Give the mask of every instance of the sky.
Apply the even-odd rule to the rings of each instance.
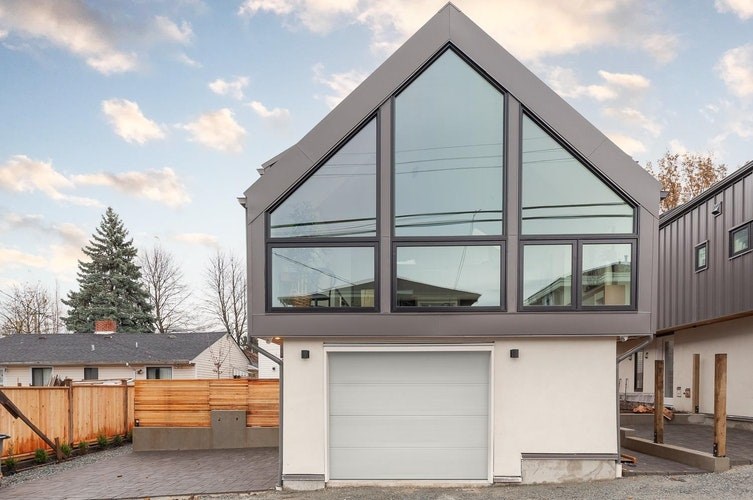
[[[244,213],[236,199],[258,178],[257,167],[295,143],[399,46],[444,5],[445,0],[134,0],[130,1],[0,0],[0,290],[29,282],[66,292],[76,288],[77,260],[108,205],[119,214],[139,250],[159,245],[173,254],[197,300],[201,295],[203,270],[217,249],[245,257]],[[457,6],[640,164],[659,159],[665,151],[711,153],[732,171],[753,158],[753,0],[636,1],[632,0],[454,0]]]

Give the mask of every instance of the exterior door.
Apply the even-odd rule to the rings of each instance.
[[[412,479],[449,480],[487,480],[489,473],[489,389],[490,352],[452,352],[329,352],[329,412],[328,445],[329,479],[338,480]]]

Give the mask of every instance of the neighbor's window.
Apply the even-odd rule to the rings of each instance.
[[[644,380],[644,364],[645,350],[638,350],[634,355],[634,392],[643,392]]]
[[[586,306],[629,306],[632,301],[632,243],[608,243],[602,244],[582,244],[581,283],[581,305]]]
[[[702,271],[708,268],[708,240],[695,247],[695,251],[694,264],[695,271]]]
[[[375,305],[375,250],[374,246],[350,247],[278,247],[271,247],[271,307],[276,308],[336,308],[341,309],[364,308],[374,309]]]
[[[172,367],[147,367],[146,371],[147,379],[172,379]]]
[[[501,245],[438,246],[399,246],[396,250],[396,306],[414,308],[501,307]]]
[[[98,380],[98,367],[85,367],[84,370],[84,380]]]
[[[47,386],[50,382],[51,378],[52,368],[48,367],[44,367],[40,368],[32,368],[32,386]]]
[[[523,307],[534,307],[571,306],[573,302],[572,296],[573,264],[573,246],[569,244],[529,244],[523,246]]]
[[[730,234],[730,256],[733,257],[748,251],[750,248],[750,223],[746,225],[734,230]]]
[[[504,95],[452,50],[447,50],[395,98],[394,137],[394,231],[396,236],[464,236],[501,235],[503,230],[503,175]]]

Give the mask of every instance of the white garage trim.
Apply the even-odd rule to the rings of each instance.
[[[329,353],[368,352],[484,352],[489,353],[489,362],[488,385],[489,389],[488,400],[487,457],[487,480],[394,480],[389,482],[397,484],[488,484],[493,482],[494,430],[494,378],[493,374],[494,364],[494,344],[477,344],[399,344],[325,344],[323,349],[325,354],[324,365],[324,419],[325,425],[324,444],[325,481],[331,484],[343,485],[348,484],[362,485],[367,484],[380,484],[384,485],[384,481],[358,480],[330,480],[330,458],[329,454],[330,442],[330,419],[329,368],[330,362]]]

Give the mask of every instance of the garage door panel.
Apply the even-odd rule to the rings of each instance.
[[[479,477],[479,470],[486,471],[488,459],[485,450],[471,448],[459,449],[455,448],[449,449],[436,448],[430,449],[405,449],[401,448],[385,449],[361,448],[332,449],[330,457],[331,468],[338,471],[336,479],[350,480],[369,479],[391,479],[395,480],[408,479],[463,480],[486,479],[486,475]]]
[[[405,383],[403,384],[331,384],[330,389],[330,414],[335,415],[393,415],[397,414],[418,415],[488,415],[487,395],[489,390],[488,384],[431,384]]]
[[[485,448],[488,440],[488,420],[486,415],[469,418],[465,416],[424,416],[420,417],[392,416],[330,417],[330,444],[332,448],[364,447],[385,448],[399,447],[426,448],[462,448],[466,447]]]

